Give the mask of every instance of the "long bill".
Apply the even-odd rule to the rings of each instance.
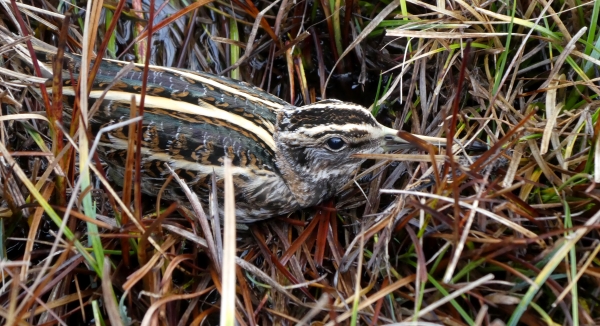
[[[382,125],[384,143],[382,146],[385,151],[393,151],[401,149],[414,148],[424,148],[428,143],[437,147],[445,147],[448,139],[440,137],[434,137],[411,134],[383,126]],[[400,133],[403,137],[399,137]]]
[[[381,126],[383,133],[384,144],[382,146],[385,151],[393,151],[401,149],[416,148],[426,149],[428,144],[430,144],[436,147],[446,147],[447,143],[447,139],[444,137],[434,137],[418,135]],[[481,152],[489,149],[489,146],[485,143],[477,140],[473,141],[468,144],[465,144],[461,141],[455,139],[452,148],[452,152],[455,153],[465,149],[471,151],[477,151]]]

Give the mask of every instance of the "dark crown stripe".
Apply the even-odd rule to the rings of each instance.
[[[346,108],[342,111],[338,106],[330,106],[309,106],[297,109],[291,114],[286,115],[279,123],[282,130],[293,132],[301,128],[309,128],[323,126],[355,124],[358,125],[367,125],[373,127],[377,127],[378,123],[368,111],[355,105],[351,108]]]
[[[336,129],[324,131],[317,133],[313,134],[312,133],[310,137],[314,139],[318,139],[324,136],[329,135],[340,135],[351,138],[356,139],[360,138],[369,137],[370,135],[369,131],[356,128],[348,130],[338,130]]]

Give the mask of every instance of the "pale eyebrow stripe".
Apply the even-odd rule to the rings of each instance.
[[[337,134],[335,133],[343,134],[353,130],[360,130],[365,132],[370,135],[378,136],[383,133],[381,133],[380,129],[366,124],[347,124],[341,125],[332,123],[327,125],[322,125],[311,127],[302,127],[298,128],[295,132],[299,132],[309,136],[313,136],[326,131],[332,134]]]

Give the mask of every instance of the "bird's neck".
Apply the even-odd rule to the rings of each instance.
[[[287,185],[294,197],[300,207],[304,208],[313,206],[319,203],[323,200],[331,195],[331,187],[327,179],[317,179],[313,176],[309,175],[304,171],[293,164],[289,162],[288,158],[283,155],[277,155],[277,165]]]
[[[304,149],[293,149],[280,142],[276,141],[277,146],[276,163],[281,174],[291,192],[295,198],[299,206],[304,208],[313,206],[318,204],[324,200],[335,195],[338,190],[353,176],[356,168],[359,164],[354,163],[333,169],[323,161],[321,166],[313,161],[309,163],[306,158],[307,155]]]

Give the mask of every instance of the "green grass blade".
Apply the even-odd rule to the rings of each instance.
[[[237,42],[240,40],[239,29],[236,20],[232,18],[229,20],[230,30],[230,39]],[[233,65],[237,63],[240,57],[240,47],[234,44],[230,44],[230,64]],[[232,70],[231,73],[231,78],[233,79],[240,80],[241,77],[239,67]]]
[[[510,46],[515,18],[516,9],[517,3],[516,5],[516,0],[513,0],[513,3],[510,22],[508,26],[508,34],[506,38],[505,49],[508,50],[503,51],[500,57],[499,63],[496,69],[494,77],[494,84],[492,92],[492,95],[496,95],[499,89],[507,59],[510,52],[508,49],[510,49]]]
[[[469,325],[473,325],[474,321],[471,317],[460,305],[456,300],[450,300],[451,305],[456,309],[461,316]],[[429,274],[428,275],[428,279],[438,290],[443,296],[448,296],[449,292]]]

